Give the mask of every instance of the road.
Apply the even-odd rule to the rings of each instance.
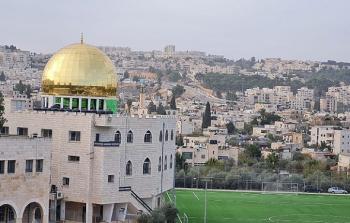
[[[198,83],[191,82],[198,85],[198,86],[193,85],[191,86],[180,84],[183,85],[185,89],[185,93],[184,93],[183,97],[188,98],[192,98],[199,101],[204,102],[204,103],[208,101],[212,104],[213,103],[226,104],[226,100],[225,99],[221,99],[214,96],[210,93],[210,90],[204,88],[197,82]],[[177,83],[171,82],[164,82],[163,80],[162,84],[162,88],[166,88],[170,89],[175,86],[176,86]]]

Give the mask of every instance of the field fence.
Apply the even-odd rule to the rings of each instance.
[[[337,186],[350,192],[350,177],[346,174],[339,173],[335,174],[329,173],[321,173],[320,175],[316,174],[309,176],[291,174],[287,176],[281,176],[277,174],[273,175],[269,175],[265,177],[258,174],[251,174],[250,176],[244,175],[213,176],[213,177],[195,175],[178,177],[175,180],[175,187],[180,188],[204,188],[207,181],[207,189],[220,189],[239,190],[262,191],[275,191],[298,192],[327,192],[328,188]]]

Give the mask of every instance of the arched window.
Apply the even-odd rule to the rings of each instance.
[[[165,135],[165,141],[168,141],[168,130],[166,130]]]
[[[120,131],[116,131],[115,136],[115,142],[120,144],[121,142],[121,135]]]
[[[127,134],[127,143],[133,143],[133,133],[130,129]]]
[[[127,176],[131,176],[132,174],[132,165],[131,161],[128,161],[126,165],[126,174]]]
[[[175,131],[171,130],[171,139],[173,142],[174,138],[174,132]]]
[[[152,141],[152,135],[150,131],[148,130],[145,135],[144,138],[144,142],[151,143]]]
[[[167,156],[165,156],[164,166],[164,170],[167,170]]]
[[[150,158],[146,158],[143,164],[143,174],[151,174],[151,163],[149,159]]]
[[[162,163],[161,157],[159,157],[158,170],[160,173],[161,169],[161,164],[162,166],[161,161]]]
[[[159,134],[159,142],[162,142],[163,138],[163,136],[162,129]]]
[[[170,160],[170,169],[172,169],[173,163],[173,157],[171,153]]]

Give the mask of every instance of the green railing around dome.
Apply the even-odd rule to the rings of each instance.
[[[82,97],[84,98],[73,97],[55,96],[54,101],[54,105],[50,108],[61,109],[68,109],[86,111],[96,111],[94,110],[102,111],[102,110],[111,112],[114,114],[118,112],[119,103],[117,99],[111,98],[88,98]]]

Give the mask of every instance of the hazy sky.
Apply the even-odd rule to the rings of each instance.
[[[254,56],[259,58],[274,57],[297,59],[325,60],[330,59],[350,62],[350,0],[344,0],[93,0],[59,0],[55,1],[45,0],[9,0],[0,2],[0,45],[9,44],[14,44],[20,48],[41,52],[53,52],[70,43],[80,41],[80,32],[84,32],[85,42],[96,45],[128,46],[135,50],[163,49],[164,45],[175,43],[177,50],[196,50],[205,51],[212,54],[218,54],[235,59]]]

